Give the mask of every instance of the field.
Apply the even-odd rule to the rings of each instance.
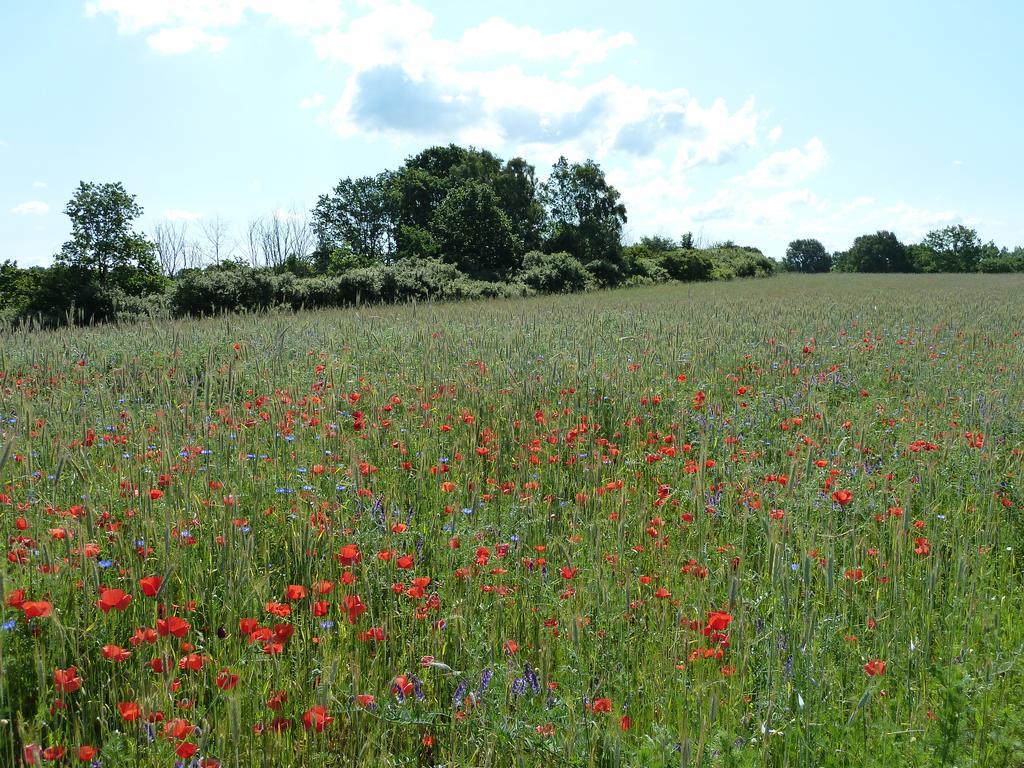
[[[1019,553],[1024,543],[1024,279],[1017,276],[824,276],[599,292],[571,297],[246,316],[40,333],[9,332],[0,339],[0,519],[9,546],[0,573],[0,763],[123,766],[775,766],[1024,765],[1024,594]]]

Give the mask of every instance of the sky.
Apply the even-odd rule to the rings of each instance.
[[[455,142],[529,160],[543,177],[560,154],[574,161],[596,159],[628,208],[626,239],[691,232],[704,244],[730,239],[780,259],[791,239],[817,237],[831,250],[847,249],[856,235],[887,228],[911,243],[931,229],[964,222],[1001,246],[1024,245],[1024,45],[1024,3],[1013,1],[892,0],[851,3],[781,0],[771,2],[521,0],[517,3],[387,0],[0,0],[0,257],[24,265],[49,264],[70,230],[63,210],[79,181],[121,181],[146,210],[139,227],[149,233],[162,219],[177,222],[197,233],[202,220],[225,219],[238,237],[253,217],[306,212],[343,177],[376,173],[431,145]]]

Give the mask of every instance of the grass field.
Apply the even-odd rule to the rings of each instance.
[[[1024,764],[1024,597],[1018,553],[1024,544],[1024,280],[1016,276],[882,277],[830,275],[617,291],[561,298],[255,316],[0,337],[0,520],[9,545],[0,583],[0,763],[241,766],[992,766]]]

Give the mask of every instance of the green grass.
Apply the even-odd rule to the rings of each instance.
[[[1024,760],[1022,584],[1017,554],[1023,543],[1024,278],[998,276],[826,276],[623,290],[568,297],[255,316],[4,335],[0,340],[0,524],[10,540],[1,582],[0,765],[18,765],[27,746],[97,749],[104,766],[171,766],[180,743],[195,744],[206,765],[557,766],[765,766],[1020,765]],[[188,621],[186,633],[132,646],[133,633],[171,615]],[[97,608],[101,588],[121,588],[133,598],[123,610]],[[292,627],[274,639],[241,631],[242,619]],[[80,689],[58,693],[53,671],[76,666]],[[317,704],[333,719],[321,732],[303,727],[303,715]],[[17,589],[25,600],[51,602],[51,616],[27,620]],[[117,705],[137,702],[143,719],[125,722]],[[157,596],[145,597],[139,578],[163,577]],[[123,662],[103,657],[110,643],[132,652]],[[222,668],[239,677],[233,690],[216,686]],[[287,618],[268,613],[268,602],[291,606]],[[286,600],[288,585],[305,586],[308,596]],[[395,695],[397,676],[409,679],[408,697]],[[865,674],[871,660],[885,661],[885,674]],[[267,706],[278,691],[287,694],[279,710]],[[732,617],[720,632],[711,612]],[[198,671],[178,668],[191,652]],[[356,595],[366,612],[345,611]],[[430,577],[419,597],[412,579]],[[180,717],[177,740],[164,727]],[[337,557],[354,544],[361,558]]]

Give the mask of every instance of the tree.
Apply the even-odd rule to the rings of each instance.
[[[166,277],[173,278],[179,270],[188,266],[189,256],[192,246],[187,236],[187,223],[181,222],[165,221],[158,222],[154,229],[154,245],[157,258],[162,272]]]
[[[509,216],[514,232],[528,251],[540,247],[545,221],[545,210],[539,198],[539,190],[534,167],[521,158],[517,157],[506,162],[500,173],[494,178],[493,187],[500,200],[503,211]]]
[[[839,257],[835,267],[837,271],[854,272],[913,272],[907,248],[899,241],[893,233],[886,231],[879,231],[875,234],[858,236],[855,240],[853,246]]]
[[[223,260],[229,260],[233,258],[235,246],[228,241],[230,227],[227,221],[218,216],[211,219],[205,219],[200,222],[200,228],[203,235],[204,243],[202,247],[195,250],[205,256],[207,262],[218,266]],[[194,257],[190,267],[198,267],[200,258]]]
[[[254,219],[250,222],[247,232],[247,247],[250,263],[254,268],[265,267],[279,270],[284,268],[287,261],[292,257],[294,262],[304,262],[309,260],[313,239],[306,216],[293,211],[289,213],[279,210],[268,216]]]
[[[923,250],[918,250],[916,254],[921,263],[916,265],[922,272],[977,272],[983,253],[983,246],[975,229],[960,225],[954,225],[929,232],[922,241]]]
[[[508,215],[503,211],[497,194],[487,185],[479,182],[469,182],[452,190],[437,210],[432,224],[443,261],[453,264],[472,277],[487,280],[501,280],[518,270],[522,251],[522,243],[514,232]]]
[[[828,272],[832,266],[832,258],[821,242],[815,239],[798,239],[789,243],[783,263],[787,269],[791,271],[811,273],[822,272]]]
[[[79,269],[89,276],[105,279],[115,270],[136,269],[150,275],[158,274],[159,269],[155,258],[153,245],[144,235],[134,231],[133,222],[144,213],[134,195],[130,195],[120,182],[101,184],[82,181],[65,209],[65,214],[72,220],[71,240],[66,242],[56,258],[58,264]]]
[[[675,250],[678,246],[671,238],[663,236],[645,236],[641,238],[638,244],[648,252],[652,254],[657,254]]]
[[[588,270],[603,284],[609,285],[619,283],[625,276],[623,247],[621,242],[622,228],[626,221],[626,210],[620,199],[620,193],[606,181],[604,173],[597,163],[589,160],[583,164],[569,163],[563,155],[553,166],[551,174],[542,187],[542,197],[548,212],[548,234],[546,245],[549,251],[566,251],[581,261]]]
[[[40,266],[21,270],[14,261],[6,260],[0,263],[0,320],[14,318],[23,313],[38,290],[44,271]]]
[[[394,261],[397,241],[396,200],[394,193],[394,174],[386,171],[374,176],[341,179],[331,195],[321,195],[313,212],[313,228],[318,242],[316,256],[318,263],[329,259],[332,252],[351,253],[360,262],[389,264]]]

